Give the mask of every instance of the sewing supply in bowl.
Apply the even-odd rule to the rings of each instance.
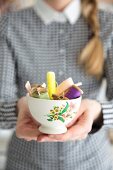
[[[83,92],[80,88],[75,85],[73,85],[66,91],[64,96],[69,99],[73,99],[77,98],[81,96],[82,93],[83,95]]]
[[[30,96],[35,98],[44,99],[50,99],[48,94],[46,85],[44,82],[42,85],[36,84],[30,85],[30,83],[28,80],[25,86]]]
[[[80,82],[76,84],[75,85],[71,77],[65,80],[58,85],[56,81],[55,73],[53,72],[48,72],[47,75],[47,85],[44,83],[40,85],[41,84],[33,84],[31,85],[29,81],[27,82],[25,86],[27,90],[28,93],[26,97],[27,97],[28,105],[30,112],[32,116],[36,121],[40,123],[39,131],[46,134],[61,134],[66,132],[67,130],[67,126],[76,116],[78,112],[81,102],[83,91],[78,87],[82,85],[83,84]]]
[[[53,72],[48,72],[47,75],[47,84],[48,92],[50,99],[52,99],[52,95],[55,94],[56,94],[56,82],[55,73]]]
[[[30,83],[28,80],[25,86],[30,96],[36,98],[40,99],[57,100],[67,100],[74,99],[80,97],[83,93],[84,92],[80,89],[79,85],[80,86],[83,84],[80,82],[76,84],[75,85],[71,77],[65,80],[58,85],[57,84],[55,74],[54,72],[48,72],[47,75],[47,87],[45,83],[41,84],[43,85],[36,84],[30,85]]]
[[[72,79],[73,78],[69,78],[65,80],[57,87],[56,92],[56,94],[59,96],[60,95],[72,86],[74,83]]]

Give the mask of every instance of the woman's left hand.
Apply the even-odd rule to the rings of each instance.
[[[99,102],[98,104],[98,102],[94,100],[84,99],[83,101],[82,99],[81,106],[78,113],[76,114],[81,115],[75,122],[73,122],[69,128],[68,126],[68,129],[66,133],[65,134],[55,135],[41,135],[38,139],[38,141],[42,142],[51,141],[60,141],[64,142],[62,141],[75,140],[80,140],[85,139],[90,131],[91,131],[93,123],[100,117],[101,113],[101,106]]]

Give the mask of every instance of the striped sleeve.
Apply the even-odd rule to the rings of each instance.
[[[8,39],[6,35],[4,37],[3,31],[4,33],[3,25],[0,29],[0,128],[7,129],[7,128],[11,128],[15,127],[17,118],[16,113],[16,104],[18,99],[17,94],[16,76],[15,62],[16,62],[13,55],[13,51],[11,48],[11,44]]]
[[[16,125],[17,118],[16,113],[16,101],[11,101],[9,102],[2,102],[0,105],[1,105],[0,108],[0,128],[3,129],[7,129],[14,128]]]
[[[106,94],[108,99],[108,102],[101,102],[102,107],[102,111],[103,115],[104,125],[111,126],[113,127],[113,37],[112,40],[110,44],[111,44],[107,52],[107,57],[105,63],[105,76],[107,80],[107,90]]]
[[[104,125],[113,125],[113,103],[111,102],[112,103],[108,102],[104,102],[100,104],[102,105],[102,111],[103,115]]]

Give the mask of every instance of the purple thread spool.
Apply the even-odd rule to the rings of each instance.
[[[69,99],[73,99],[77,98],[81,96],[81,92],[76,88],[78,87],[73,86],[71,87],[70,87],[68,91],[65,93],[65,97],[67,97]]]

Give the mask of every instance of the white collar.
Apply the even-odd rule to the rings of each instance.
[[[72,2],[65,8],[63,12],[59,12],[54,9],[51,7],[45,2],[43,1],[45,0],[35,0],[36,2],[35,7],[34,5],[35,10],[40,18],[44,21],[45,24],[50,24],[52,22],[66,22],[67,20],[71,23],[69,24],[75,24],[79,17],[80,17],[81,13],[81,1],[79,0],[72,0]]]

